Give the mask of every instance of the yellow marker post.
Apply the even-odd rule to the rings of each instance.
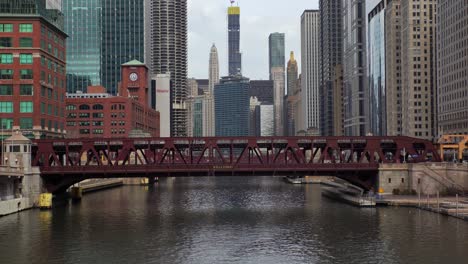
[[[42,209],[51,209],[52,207],[52,194],[50,193],[41,193],[39,199],[39,208]]]

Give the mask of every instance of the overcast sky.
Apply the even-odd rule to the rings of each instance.
[[[252,79],[268,79],[268,37],[270,33],[277,32],[285,33],[286,51],[286,61],[289,60],[289,52],[294,51],[300,64],[300,17],[305,9],[318,9],[318,0],[240,0],[239,5],[241,9],[241,44],[243,75]],[[230,5],[229,0],[188,0],[188,19],[189,33],[188,37],[189,55],[189,77],[208,79],[208,64],[210,48],[213,43],[217,45],[220,62],[220,75],[225,76],[227,72],[227,32],[226,9]]]

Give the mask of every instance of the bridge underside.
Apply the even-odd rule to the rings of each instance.
[[[301,176],[310,175],[337,176],[351,181],[365,188],[371,187],[378,173],[379,163],[420,162],[428,160],[436,161],[440,159],[433,145],[427,141],[405,137],[367,137],[363,138],[343,137],[295,137],[293,138],[198,138],[176,139],[147,138],[143,139],[119,139],[39,140],[33,143],[33,166],[41,166],[41,173],[48,189],[54,193],[82,180],[92,178],[159,177],[238,176]]]

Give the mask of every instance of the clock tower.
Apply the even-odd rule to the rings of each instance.
[[[129,97],[143,104],[147,105],[148,101],[148,70],[147,66],[143,63],[136,60],[133,60],[122,65],[122,72],[121,81],[119,85],[119,95],[123,97]]]

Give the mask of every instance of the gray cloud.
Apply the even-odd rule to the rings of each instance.
[[[240,1],[241,13],[241,49],[243,53],[243,74],[252,79],[268,79],[268,37],[270,33],[277,32],[286,33],[286,53],[288,58],[290,50],[294,50],[300,63],[300,16],[305,9],[318,8],[318,0],[293,0],[289,1],[265,0],[255,0],[247,1]],[[212,43],[216,44],[219,54],[221,75],[225,75],[227,71],[227,55],[226,10],[229,5],[229,0],[188,0],[189,26],[189,77],[208,78],[208,61],[209,53]]]

